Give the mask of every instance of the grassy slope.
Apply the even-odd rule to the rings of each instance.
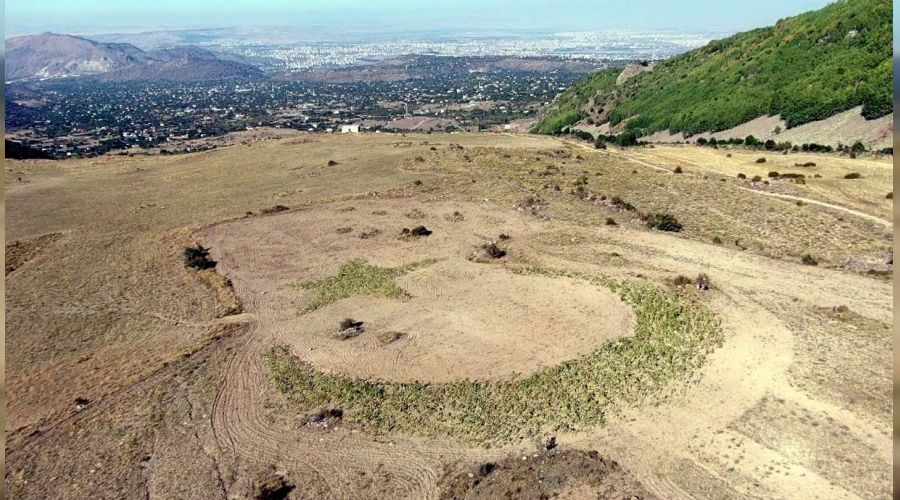
[[[600,72],[562,94],[535,129],[539,133],[553,133],[583,117],[580,108],[592,97],[585,92],[594,89],[600,93],[597,102],[612,100],[615,106],[608,120],[613,125],[633,116],[627,128],[647,133],[667,129],[692,133],[727,129],[762,115],[781,114],[790,126],[826,118],[861,104],[867,119],[882,116],[892,112],[892,6],[889,0],[842,0],[820,10],[781,20],[774,26],[738,34],[660,63],[654,69],[629,80],[618,90],[609,71]]]

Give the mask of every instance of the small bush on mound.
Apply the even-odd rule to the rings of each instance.
[[[352,228],[350,227],[341,227],[336,229],[336,233],[341,234],[346,234],[352,232]]]
[[[719,236],[715,236],[712,241],[715,244],[722,244],[723,242],[723,241]]]
[[[328,166],[335,166],[339,164],[334,160],[329,160],[327,163]]]
[[[758,158],[755,162],[759,164],[766,163],[766,158]]]
[[[424,183],[420,180],[415,180],[413,184],[416,186],[422,186],[423,184]]]
[[[186,266],[195,269],[201,270],[215,268],[217,263],[217,262],[209,258],[209,250],[200,245],[196,247],[186,247],[183,251],[183,259]]]
[[[644,222],[650,228],[662,231],[674,232],[678,232],[682,231],[683,227],[673,215],[666,213],[655,213],[644,216]]]
[[[677,286],[684,286],[692,284],[694,282],[688,277],[683,275],[679,275],[671,279],[672,285]]]
[[[737,176],[738,179],[745,179],[748,177],[743,173],[738,173]]]
[[[307,417],[304,423],[306,426],[317,427],[322,427],[326,428],[335,426],[343,419],[343,412],[341,409],[333,408],[329,408],[315,412]]]
[[[607,217],[605,223],[608,226],[616,226],[618,225],[616,221],[612,218],[611,217]]]
[[[279,204],[272,207],[262,209],[261,212],[263,214],[269,214],[281,212],[289,210],[289,207],[282,205]]]
[[[889,192],[886,196],[886,199],[893,199],[893,192]]]
[[[780,175],[781,178],[790,179],[804,179],[805,175],[804,174],[796,173],[785,173]]]
[[[491,241],[481,245],[473,254],[468,257],[470,261],[483,263],[502,258],[506,256],[507,254],[506,250],[502,249],[496,242]]]
[[[519,211],[528,212],[535,215],[541,210],[547,206],[544,201],[540,198],[533,196],[529,196],[518,203],[516,207]]]
[[[674,170],[673,169],[673,173],[678,174],[684,173],[683,172],[683,170],[681,166],[676,166]]]
[[[481,246],[487,256],[493,259],[497,259],[501,258],[505,256],[507,252],[499,247],[495,242],[491,242]]]
[[[861,174],[854,172],[853,173],[849,173],[844,176],[844,179],[859,179],[862,177]]]
[[[346,340],[358,336],[364,332],[363,321],[357,321],[351,318],[346,318],[340,322],[337,337],[340,340]]]
[[[506,241],[512,238],[511,237],[511,236],[507,234],[503,233],[501,233],[500,235],[499,233],[498,239],[501,241]]]
[[[452,222],[461,222],[465,220],[465,218],[462,213],[458,211],[454,211],[453,213],[445,215],[445,219]]]
[[[339,327],[339,331],[346,330],[352,328],[362,328],[363,322],[361,321],[357,321],[351,318],[346,318],[340,322]]]
[[[613,196],[610,200],[609,205],[615,208],[628,211],[632,211],[637,210],[635,206],[625,201],[618,196]]]
[[[754,182],[760,182],[762,180],[761,176],[757,175],[751,179],[753,183]]]
[[[801,260],[802,264],[810,266],[816,266],[818,265],[818,261],[813,257],[809,254],[807,254],[803,256]]]
[[[795,163],[795,166],[798,167],[815,167],[817,163],[813,162],[807,162],[805,163]]]
[[[370,227],[361,232],[359,236],[360,239],[368,239],[376,236],[382,232],[378,228]]]
[[[777,178],[781,175],[776,171],[771,171],[768,173],[768,177],[771,178]]]
[[[433,232],[425,227],[420,225],[413,228],[414,229],[404,228],[401,231],[401,238],[416,238],[420,237],[429,236]]]

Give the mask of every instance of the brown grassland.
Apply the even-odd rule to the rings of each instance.
[[[7,488],[13,498],[561,498],[888,498],[891,490],[892,242],[892,159],[670,146],[602,150],[550,137],[491,134],[418,135],[369,134],[291,137],[233,145],[200,154],[6,162]],[[195,271],[183,265],[182,250],[199,244],[209,248],[216,270]],[[658,214],[671,214],[683,228],[680,232],[653,231],[643,221],[667,220]],[[710,291],[673,282],[708,274]],[[421,225],[432,233],[403,234]],[[782,174],[803,173],[800,183]]]

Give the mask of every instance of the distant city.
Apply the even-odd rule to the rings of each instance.
[[[499,33],[494,34],[448,33],[416,33],[380,34],[374,42],[371,35],[363,36],[348,34],[340,39],[301,40],[289,30],[220,29],[97,35],[90,37],[98,41],[131,43],[139,47],[150,49],[173,44],[192,44],[214,50],[236,54],[253,60],[262,69],[268,71],[287,71],[314,68],[327,68],[376,63],[383,60],[406,55],[549,57],[618,61],[663,59],[702,46],[712,39],[722,37],[725,33],[633,32]]]

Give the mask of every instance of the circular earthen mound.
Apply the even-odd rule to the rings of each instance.
[[[607,291],[587,283],[546,277],[514,274],[498,266],[476,264],[460,259],[442,261],[398,279],[397,283],[412,296],[407,300],[398,300],[357,297],[342,300],[306,315],[289,341],[295,351],[319,368],[358,378],[409,381],[443,382],[465,379],[488,380],[529,373],[592,351],[602,344],[628,334],[632,330],[633,318],[627,306]],[[365,333],[351,339],[329,342],[310,352],[302,352],[310,339],[332,330],[339,318],[350,317],[364,322]],[[402,338],[387,344],[382,340],[387,332],[402,332]]]
[[[357,378],[396,381],[446,382],[461,379],[490,380],[525,374],[589,353],[607,342],[631,334],[635,317],[627,305],[607,290],[581,281],[515,274],[501,264],[469,262],[466,257],[476,243],[500,229],[515,234],[514,245],[526,245],[528,238],[543,229],[539,221],[511,211],[506,220],[501,211],[473,204],[436,203],[423,205],[423,222],[434,234],[410,242],[397,239],[396,233],[409,222],[403,214],[415,207],[408,200],[360,201],[352,212],[333,206],[247,219],[204,229],[199,236],[219,262],[219,271],[230,277],[248,312],[257,316],[259,335],[290,347],[294,354],[322,370]],[[313,281],[335,274],[343,263],[361,257],[374,266],[395,267],[432,258],[438,261],[393,279],[409,296],[397,299],[353,295],[304,313],[303,308],[311,293],[295,286],[297,282]],[[338,233],[333,228],[346,227],[362,228],[372,224],[372,211],[387,212],[377,220],[381,234],[363,239],[352,233]],[[362,322],[362,333],[346,336],[338,335],[338,324],[347,317]],[[456,210],[465,214],[465,221],[448,221],[441,215]]]

